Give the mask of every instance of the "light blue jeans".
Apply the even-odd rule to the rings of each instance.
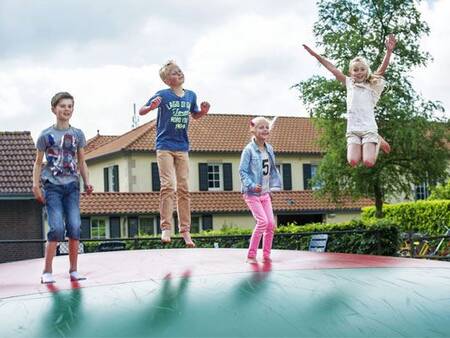
[[[59,185],[46,181],[44,185],[44,189],[48,219],[49,229],[47,236],[48,241],[63,241],[66,236],[71,239],[80,240],[80,227],[81,223],[79,202],[80,194],[79,182],[74,182]]]

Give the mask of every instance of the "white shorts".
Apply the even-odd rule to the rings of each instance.
[[[347,141],[347,145],[352,144],[359,144],[359,145],[367,143],[373,143],[378,145],[380,140],[380,138],[377,132],[365,132],[353,131],[351,132],[347,132],[346,135]]]

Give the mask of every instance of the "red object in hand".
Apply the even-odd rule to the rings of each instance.
[[[32,190],[35,198],[38,203],[45,204],[44,192],[40,189],[40,187],[33,186]]]
[[[202,114],[207,114],[210,108],[210,104],[207,102],[202,102],[200,106],[201,109],[200,110]]]
[[[160,105],[162,98],[159,96],[157,97],[153,100],[152,101],[150,104],[150,109],[152,110],[156,108]]]
[[[93,186],[91,185],[85,185],[85,191],[88,195],[92,193],[93,191]]]

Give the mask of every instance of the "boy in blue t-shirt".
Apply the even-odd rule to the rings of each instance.
[[[70,266],[69,273],[71,281],[78,281],[86,278],[80,276],[77,271],[77,263],[81,221],[79,204],[80,194],[80,187],[78,168],[83,180],[85,189],[88,194],[92,192],[93,188],[89,183],[88,171],[84,156],[84,148],[86,144],[84,133],[79,129],[72,127],[69,123],[74,107],[74,99],[68,92],[61,92],[54,95],[51,101],[51,108],[56,117],[56,123],[50,127],[41,132],[36,144],[37,150],[36,158],[33,170],[33,192],[36,199],[45,205],[47,211],[49,230],[47,236],[48,240],[45,252],[45,266],[41,278],[41,283],[54,283],[55,281],[52,275],[52,264],[58,242],[63,241],[66,235],[69,239],[69,256]],[[47,161],[42,169],[44,154]],[[41,181],[44,191],[44,196],[40,188]]]
[[[190,199],[188,183],[189,161],[188,153],[189,149],[188,128],[190,115],[195,119],[200,118],[208,113],[210,106],[208,102],[202,102],[198,110],[196,94],[192,91],[183,89],[184,74],[174,61],[168,61],[159,71],[162,81],[170,88],[161,90],[151,97],[146,104],[138,111],[141,116],[158,107],[157,119],[156,154],[160,179],[160,206],[161,228],[162,232],[161,239],[163,243],[169,243],[172,225],[173,203],[176,182],[178,220],[179,230],[185,242],[187,247],[196,247],[190,236],[191,217],[190,212]]]

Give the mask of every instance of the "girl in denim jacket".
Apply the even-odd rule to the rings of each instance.
[[[275,225],[270,192],[281,189],[281,180],[275,164],[275,158],[272,146],[266,142],[270,132],[270,123],[265,117],[256,117],[250,121],[250,130],[253,135],[252,141],[246,146],[242,152],[239,171],[241,182],[241,191],[246,202],[256,221],[256,225],[251,238],[247,258],[248,263],[257,263],[256,258],[257,250],[262,236],[263,239],[263,262],[270,262],[270,255],[274,233],[274,229]]]

